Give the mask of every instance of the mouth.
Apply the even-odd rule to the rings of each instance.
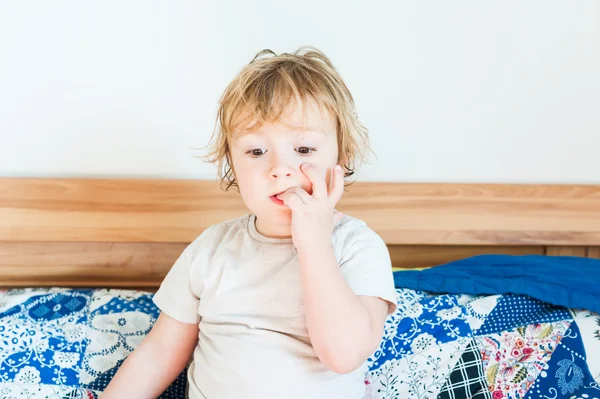
[[[284,193],[286,191],[281,191],[283,192],[280,192],[271,196],[270,197],[270,198],[274,203],[278,205],[283,206],[285,205],[283,201],[276,196],[278,196]]]

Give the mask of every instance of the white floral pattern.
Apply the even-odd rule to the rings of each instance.
[[[483,363],[489,388],[494,393],[494,399],[501,398],[523,398],[550,358],[571,322],[566,320],[561,322],[535,324],[519,328],[513,331],[504,331],[500,333],[477,338],[482,351]]]
[[[435,337],[427,333],[423,333],[414,339],[411,344],[411,348],[413,353],[417,353],[425,351],[436,345],[437,341]]]
[[[0,384],[0,399],[87,399],[94,399],[98,398],[101,392],[79,388],[65,386],[45,384],[32,384],[10,383],[4,382]]]
[[[366,379],[367,389],[367,394],[374,398],[397,399],[420,399],[435,398],[445,383],[452,370],[460,358],[464,350],[471,340],[470,338],[460,338],[452,342],[430,346],[424,351],[399,359],[389,361],[379,370],[369,372]]]
[[[575,315],[574,319],[579,328],[584,348],[587,353],[587,362],[590,373],[596,380],[600,382],[600,314],[579,311]]]
[[[386,322],[383,338],[379,348],[369,360],[373,369],[382,366],[386,361],[399,358],[425,350],[431,345],[440,344],[453,341],[461,337],[471,337],[473,330],[479,328],[496,303],[496,297],[477,297],[465,295],[435,295],[428,293],[406,289],[397,289],[397,310]]]
[[[41,382],[40,372],[35,368],[30,366],[26,366],[19,370],[15,377],[14,381],[21,384],[36,384]]]
[[[461,316],[462,314],[462,310],[459,306],[455,306],[455,307],[449,309],[445,309],[439,310],[435,315],[445,321],[447,321],[452,320]]]
[[[551,332],[545,324],[535,323],[510,332],[474,337],[502,296],[438,295],[400,288],[397,292],[398,310],[386,320],[384,337],[378,350],[369,360],[365,399],[400,398],[436,398],[470,341],[480,343],[487,376],[490,382],[490,394],[495,398],[520,397],[531,385],[536,373],[555,380],[563,393],[584,397],[580,389],[595,390],[600,388],[590,378],[583,359],[568,355],[555,361],[556,369],[548,369],[542,361],[550,357],[555,346],[569,321],[554,323]],[[124,290],[25,289],[0,292],[0,398],[28,399],[39,398],[74,399],[78,398],[95,399],[114,374],[124,359],[146,336],[159,314],[151,300],[151,294]],[[598,315],[573,310],[571,314],[581,320],[582,332],[589,358],[596,359],[596,332],[600,327],[596,322]],[[180,398],[185,388],[185,373],[178,380],[162,398]],[[510,364],[515,359],[519,359],[527,373]],[[510,349],[492,352],[494,345]],[[590,370],[598,371],[592,361]]]
[[[122,290],[79,290],[38,288],[0,291],[0,398],[54,398],[58,399],[95,398],[108,383],[126,356],[137,347],[150,330],[158,315],[158,310],[152,302],[152,293]],[[183,396],[186,386],[185,371],[161,398],[177,398]]]
[[[54,352],[53,359],[54,363],[61,368],[71,368],[77,365],[80,358],[79,353],[59,352]]]

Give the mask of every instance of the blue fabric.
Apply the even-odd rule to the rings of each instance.
[[[456,398],[466,397],[464,386],[483,386],[475,397],[529,398],[548,397],[599,398],[600,387],[592,378],[599,374],[600,363],[593,361],[600,358],[600,315],[549,305],[524,296],[510,295],[475,296],[459,294],[438,294],[408,289],[396,289],[397,309],[386,321],[383,338],[378,349],[368,361],[369,369],[365,379],[365,399],[436,397],[440,389]],[[127,356],[146,336],[158,316],[158,310],[153,303],[151,293],[124,290],[45,288],[0,290],[0,398],[46,399],[51,398],[97,398]],[[184,398],[186,389],[185,370],[160,398]],[[456,362],[470,351],[482,355],[468,361]]]
[[[126,290],[47,288],[0,290],[0,398],[96,398],[105,388],[125,359],[142,341],[149,332],[159,315],[159,310],[152,301],[152,293]],[[185,369],[160,397],[164,399],[184,398],[187,387],[187,379]]]
[[[389,360],[397,359],[417,353],[435,344],[442,344],[455,341],[458,337],[472,337],[472,330],[468,320],[469,316],[475,317],[466,304],[460,304],[465,301],[460,295],[441,295],[431,296],[409,290],[397,290],[397,299],[398,307],[395,313],[388,318],[386,322],[385,335],[379,349],[371,358],[371,370],[376,370]]]
[[[479,336],[487,335],[497,333],[504,331],[510,331],[516,328],[536,323],[549,323],[564,320],[570,320],[572,317],[567,308],[554,306],[545,302],[542,302],[527,296],[513,295],[509,294],[499,298],[497,304],[493,310],[488,316],[480,329],[476,331],[474,335]]]
[[[548,363],[547,372],[545,371],[539,374],[532,388],[528,390],[525,399],[544,398],[556,398],[558,393],[558,398],[594,398],[599,396],[599,391],[598,384],[591,375],[586,360],[586,354],[579,329],[574,321],[561,340]]]
[[[421,271],[401,271],[393,273],[396,287],[440,293],[480,295],[511,294],[525,295],[558,306],[585,309],[600,313],[600,259],[534,255],[521,256],[501,255],[479,255]]]

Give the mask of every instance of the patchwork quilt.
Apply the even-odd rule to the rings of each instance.
[[[97,398],[112,378],[124,360],[149,332],[160,313],[152,301],[152,294],[125,290],[83,290],[34,288],[0,291],[0,399],[18,399],[51,398],[56,399]],[[166,399],[185,398],[186,376],[183,372],[161,397]]]
[[[369,371],[365,379],[365,399],[418,398],[451,398],[600,399],[600,316],[595,309],[571,308],[517,293],[480,294],[446,293],[397,287],[398,310],[386,321],[384,336],[378,349],[368,361]],[[0,399],[70,398],[97,398],[125,359],[149,332],[158,315],[150,293],[124,290],[43,288],[0,290]],[[160,398],[185,398],[186,376],[184,371]]]
[[[574,398],[581,399],[600,399],[600,315],[586,310],[570,309],[553,305],[525,296],[508,294],[504,295],[476,296],[456,294],[435,294],[407,289],[397,289],[399,309],[387,322],[384,337],[378,350],[370,360],[370,370],[366,378],[367,392],[364,398],[434,398],[451,399],[472,398],[511,399],[515,398],[538,399]]]

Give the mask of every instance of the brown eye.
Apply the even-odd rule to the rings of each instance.
[[[295,149],[300,155],[309,155],[316,150],[315,148],[307,147],[299,147]]]
[[[247,152],[247,154],[251,155],[253,157],[259,157],[265,154],[266,152],[266,150],[262,149],[252,149]]]

